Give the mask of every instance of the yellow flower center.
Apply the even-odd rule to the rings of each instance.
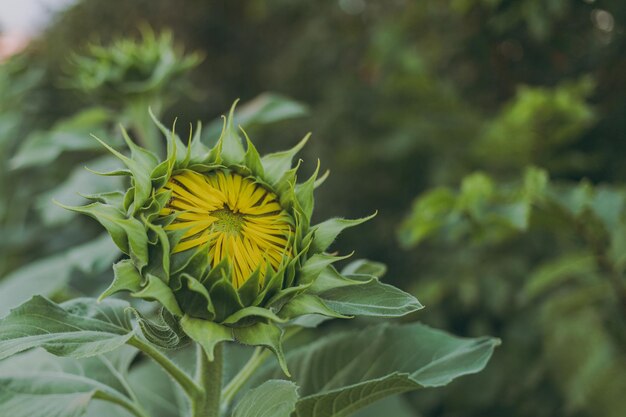
[[[273,193],[251,179],[229,171],[218,170],[205,174],[188,171],[172,176],[164,188],[172,193],[167,205],[159,214],[164,215],[176,214],[175,220],[164,229],[169,230],[184,230],[182,238],[173,250],[174,254],[206,244],[208,249],[212,268],[227,257],[233,269],[233,285],[238,288],[258,269],[263,281],[268,263],[276,270],[286,256],[292,256],[289,247],[293,230],[291,217],[280,206],[277,195]]]

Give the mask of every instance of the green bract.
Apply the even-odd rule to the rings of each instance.
[[[394,287],[378,282],[385,266],[365,261],[355,261],[339,272],[332,264],[348,257],[327,253],[328,248],[343,229],[360,224],[373,216],[355,220],[335,218],[311,226],[315,189],[327,176],[318,177],[319,168],[305,181],[298,183],[298,164],[292,168],[293,157],[306,143],[308,135],[292,149],[261,157],[244,132],[245,144],[233,125],[234,105],[215,146],[210,148],[201,143],[199,127],[186,146],[177,136],[154,119],[167,140],[167,158],[163,161],[137,145],[123,132],[132,155],[126,156],[101,142],[126,165],[126,169],[102,175],[125,175],[130,177],[130,188],[124,192],[112,192],[88,197],[92,202],[85,206],[68,208],[95,218],[107,229],[115,243],[128,257],[114,265],[115,278],[110,287],[102,294],[101,299],[121,291],[129,291],[133,297],[160,302],[163,308],[162,323],[153,323],[139,316],[139,322],[146,338],[165,347],[175,347],[187,336],[201,344],[211,359],[214,346],[221,341],[237,341],[244,344],[268,347],[276,354],[283,368],[287,372],[281,346],[284,327],[295,325],[312,326],[324,317],[345,318],[357,315],[397,317],[422,308],[414,297]],[[233,285],[233,267],[227,258],[212,266],[206,244],[179,252],[173,251],[186,231],[168,229],[177,216],[162,214],[173,195],[165,186],[173,176],[189,171],[208,176],[218,171],[235,173],[276,195],[280,206],[293,222],[288,251],[276,269],[267,263],[263,280],[258,268],[240,285]]]

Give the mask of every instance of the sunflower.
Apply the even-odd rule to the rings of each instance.
[[[205,174],[187,170],[179,174],[172,176],[163,190],[172,194],[167,204],[159,213],[163,216],[175,215],[175,220],[164,229],[169,231],[180,230],[185,231],[181,239],[173,249],[173,253],[183,252],[205,244],[213,269],[226,258],[233,268],[232,281],[235,288],[240,288],[255,271],[259,271],[262,284],[269,263],[276,271],[284,261],[290,258],[291,252],[289,245],[293,236],[293,221],[288,213],[280,206],[277,195],[252,179],[227,170],[218,170]]]
[[[326,173],[318,178],[319,166],[308,179],[298,183],[299,163],[294,164],[294,157],[307,141],[309,134],[291,149],[261,156],[246,134],[243,139],[235,128],[233,105],[216,144],[209,148],[202,142],[199,128],[186,145],[176,134],[154,119],[167,141],[167,156],[163,160],[135,143],[124,129],[122,135],[130,151],[127,156],[100,140],[103,145],[123,162],[127,169],[101,174],[130,176],[130,187],[122,192],[110,192],[87,196],[91,202],[84,206],[66,208],[91,216],[103,225],[126,257],[115,264],[113,282],[103,293],[101,299],[122,291],[130,292],[133,297],[157,302],[162,306],[161,322],[153,323],[143,317],[139,322],[143,337],[164,348],[176,348],[188,337],[202,345],[211,360],[216,344],[226,341],[235,341],[247,345],[267,347],[275,353],[283,370],[288,373],[282,349],[282,337],[285,327],[295,325],[315,325],[320,317],[347,318],[356,314],[372,316],[359,296],[380,299],[405,299],[406,295],[381,284],[371,272],[381,269],[357,260],[340,271],[332,264],[347,258],[327,250],[344,229],[359,225],[373,216],[357,219],[332,218],[317,224],[310,224],[314,208],[314,191],[326,178]],[[416,300],[410,299],[402,314],[421,307]]]

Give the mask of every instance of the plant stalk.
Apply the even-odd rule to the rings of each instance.
[[[194,398],[202,396],[202,388],[195,383],[191,377],[156,348],[150,344],[137,337],[134,337],[129,340],[129,344],[137,348],[149,356],[163,368],[182,388],[190,398]]]
[[[203,348],[198,343],[197,348],[196,379],[197,384],[203,388],[203,395],[196,398],[192,398],[192,417],[219,417],[220,413],[223,370],[223,345],[219,344],[215,347],[213,362],[209,360]]]

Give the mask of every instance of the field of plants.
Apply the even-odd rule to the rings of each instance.
[[[261,1],[80,0],[55,16],[53,22],[22,51],[0,62],[0,417],[623,417],[626,413],[626,3],[616,0],[332,0],[315,2]]]

